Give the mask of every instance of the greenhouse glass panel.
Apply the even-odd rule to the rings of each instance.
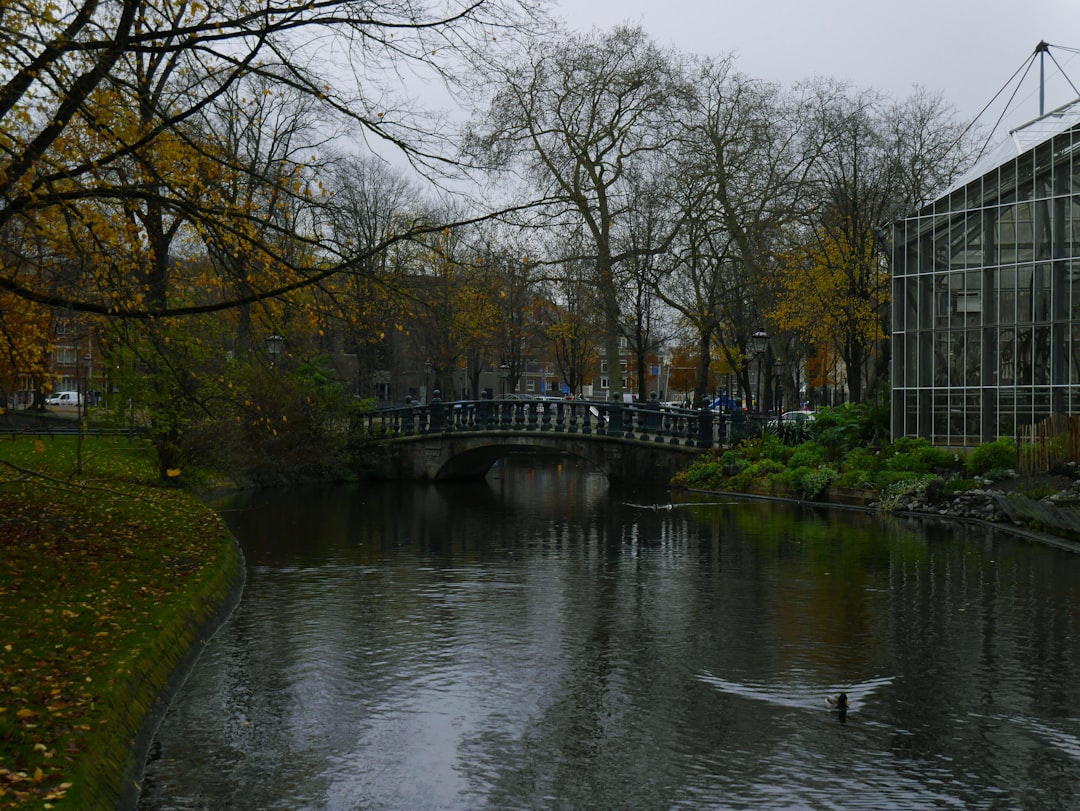
[[[1011,132],[940,198],[891,226],[894,256],[905,261],[894,263],[893,295],[902,305],[893,306],[895,344],[893,362],[894,405],[908,412],[894,417],[892,425],[941,441],[973,443],[995,435],[1014,435],[1016,428],[1052,412],[1080,413],[1080,158],[1080,100]],[[917,289],[903,279],[916,271],[922,275]],[[903,391],[904,386],[919,386],[919,391]]]

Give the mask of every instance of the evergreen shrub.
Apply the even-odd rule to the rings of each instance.
[[[1016,464],[1017,447],[1014,439],[1010,437],[1002,437],[992,442],[983,444],[971,452],[967,459],[967,465],[969,472],[975,475],[982,475],[995,468],[1002,469],[1013,469]]]
[[[788,461],[788,465],[792,468],[806,467],[815,468],[824,465],[828,460],[828,454],[825,448],[813,442],[807,442],[795,447]]]
[[[931,445],[929,441],[924,438],[902,437],[892,444],[891,455],[885,462],[885,468],[889,470],[909,471],[914,473],[923,474],[951,466],[954,457],[949,452]]]
[[[770,486],[772,482],[772,477],[777,474],[783,474],[787,469],[785,463],[772,459],[764,458],[751,464],[729,480],[732,488],[738,491],[748,491],[756,489],[762,486]]]
[[[807,500],[817,500],[838,477],[837,471],[827,466],[814,467],[806,466],[801,466],[794,468],[789,468],[783,475],[783,480],[794,497]]]

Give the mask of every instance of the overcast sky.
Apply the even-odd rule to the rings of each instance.
[[[975,118],[1016,71],[1028,61],[1040,41],[1045,41],[1071,83],[1080,89],[1080,55],[1066,49],[1080,50],[1080,0],[911,0],[889,3],[876,0],[591,0],[561,0],[561,15],[574,29],[607,29],[623,21],[641,25],[658,43],[705,55],[733,55],[740,72],[787,85],[816,76],[829,76],[862,87],[875,87],[899,98],[908,95],[916,84],[942,93],[965,121]],[[1015,100],[1010,118],[1013,126],[1038,116],[1039,106],[1037,59]],[[1078,97],[1050,58],[1046,58],[1046,111]],[[987,127],[993,126],[1006,101],[1005,96],[978,120]]]

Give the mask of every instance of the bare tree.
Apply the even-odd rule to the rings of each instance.
[[[770,295],[770,281],[781,236],[788,224],[801,222],[810,200],[807,179],[821,145],[804,116],[804,102],[799,93],[784,93],[777,86],[757,81],[738,73],[730,59],[699,61],[694,74],[694,89],[678,163],[688,193],[683,196],[685,230],[673,266],[679,273],[664,285],[666,299],[680,310],[698,332],[699,352],[698,399],[703,398],[713,339],[739,378],[745,392],[751,386],[746,361],[751,357],[750,336],[767,326],[764,322]],[[777,356],[789,345],[779,329],[769,329]],[[785,391],[795,400],[793,376],[785,378]]]
[[[470,147],[475,155],[487,157],[493,166],[520,166],[550,201],[551,217],[579,221],[589,238],[588,247],[605,321],[604,351],[609,363],[617,366],[619,358],[620,313],[617,276],[618,267],[630,254],[619,251],[617,234],[635,203],[628,181],[628,172],[674,142],[673,112],[687,92],[672,55],[659,48],[639,27],[617,27],[606,33],[593,33],[534,43],[521,60],[506,70],[488,112],[474,129]]]
[[[344,341],[357,358],[356,393],[368,394],[368,382],[382,369],[397,370],[406,362],[398,336],[405,331],[417,306],[406,294],[412,269],[411,261],[399,261],[401,251],[389,248],[372,254],[370,246],[386,244],[387,239],[406,223],[413,222],[423,203],[419,189],[403,172],[374,157],[344,157],[333,166],[331,240],[342,245],[353,245],[364,257],[332,284],[319,285],[324,303],[323,317],[332,317],[344,334]],[[390,399],[398,397],[400,393],[390,391]],[[391,372],[390,383],[398,378]]]
[[[859,401],[873,393],[877,381],[886,373],[888,362],[889,271],[876,230],[903,210],[925,202],[933,192],[941,190],[963,167],[970,153],[961,137],[963,129],[950,106],[920,90],[899,103],[882,93],[825,82],[817,86],[817,102],[810,120],[821,133],[823,147],[814,164],[810,184],[817,204],[809,209],[805,228],[799,231],[803,247],[824,281],[815,286],[821,292],[816,321],[829,324],[832,343],[845,364],[851,400]]]
[[[624,226],[620,231],[620,244],[626,259],[620,274],[619,299],[622,316],[621,333],[632,356],[637,374],[637,395],[640,402],[648,400],[648,360],[674,337],[674,323],[670,317],[671,309],[659,294],[659,287],[668,267],[664,257],[678,237],[684,209],[675,202],[686,190],[676,181],[679,177],[659,160],[648,176],[631,173],[631,186],[635,204],[627,214]]]
[[[500,385],[515,389],[526,368],[526,364],[536,345],[541,327],[540,313],[543,300],[541,271],[534,252],[528,248],[522,234],[515,230],[486,223],[476,229],[479,233],[478,253],[483,259],[478,276],[484,280],[483,288],[489,292],[488,306],[476,312],[475,361],[470,360],[470,369],[475,369],[474,390],[479,384],[479,374],[484,364],[493,366],[500,379]]]
[[[697,367],[694,402],[700,404],[705,401],[714,346],[721,352],[729,368],[734,370],[744,392],[749,392],[750,382],[742,350],[753,331],[752,305],[744,266],[729,234],[722,227],[706,196],[687,182],[685,195],[680,199],[683,226],[677,240],[662,262],[666,272],[658,278],[658,293],[665,302],[679,313],[682,324],[694,333],[683,341],[696,347]]]
[[[572,395],[580,396],[589,374],[595,368],[598,354],[597,337],[602,334],[603,312],[596,298],[592,263],[585,259],[573,259],[555,264],[549,273],[547,285],[548,296],[542,314],[546,340],[550,343],[555,362],[564,384]],[[572,247],[560,253],[576,254],[581,252]]]

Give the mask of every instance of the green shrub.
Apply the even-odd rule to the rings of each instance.
[[[738,454],[751,462],[766,459],[786,464],[792,453],[792,449],[785,446],[778,436],[768,433],[764,433],[759,436],[742,441],[737,447]]]
[[[878,503],[878,509],[883,512],[891,512],[898,508],[902,500],[909,497],[924,498],[927,488],[933,481],[940,481],[940,477],[929,475],[913,476],[909,474],[896,480],[883,488]]]
[[[729,450],[722,454],[721,459],[722,468],[725,476],[733,476],[750,466],[750,461],[744,458],[735,450]]]
[[[1052,485],[1044,485],[1046,484],[1019,490],[1018,492],[1023,495],[1033,500],[1040,500],[1049,496],[1054,495],[1060,492],[1059,488]]]
[[[924,438],[901,437],[892,445],[891,455],[886,461],[884,467],[889,470],[904,471],[920,474],[926,474],[938,469],[949,467],[953,462],[953,455],[947,451],[933,446]]]
[[[855,448],[845,456],[843,466],[845,471],[850,471],[870,473],[880,470],[887,458],[880,449],[868,448]]]
[[[808,467],[815,468],[825,464],[828,460],[828,455],[825,448],[815,443],[808,442],[796,447],[788,460],[788,464],[790,468]]]
[[[883,440],[889,433],[889,411],[888,406],[847,403],[835,407],[822,409],[816,413],[812,431],[815,440],[828,449],[833,458],[839,458],[854,448],[872,445]]]
[[[835,482],[836,486],[851,489],[872,490],[877,489],[873,473],[868,470],[855,468],[845,471],[839,475]]]
[[[766,433],[776,436],[785,446],[794,447],[811,440],[814,436],[813,421],[804,418],[792,421],[775,421],[767,424]]]
[[[890,488],[904,482],[917,480],[926,474],[916,474],[910,471],[904,470],[882,470],[877,472],[873,476],[873,489],[883,494]]]
[[[1002,437],[992,442],[982,444],[971,453],[967,460],[967,466],[970,473],[977,475],[983,474],[994,468],[1005,469],[1015,468],[1016,463],[1017,447],[1014,439],[1010,437]]]
[[[724,478],[724,469],[721,461],[711,456],[696,461],[685,470],[676,475],[673,479],[674,483],[697,489],[708,489],[719,486]]]
[[[838,477],[838,473],[832,468],[826,466],[816,467],[802,466],[795,468],[790,468],[783,474],[783,479],[792,494],[798,498],[808,500],[817,500]]]
[[[746,491],[769,485],[774,474],[782,474],[786,469],[785,463],[766,458],[752,463],[729,480],[729,484],[733,490]]]

